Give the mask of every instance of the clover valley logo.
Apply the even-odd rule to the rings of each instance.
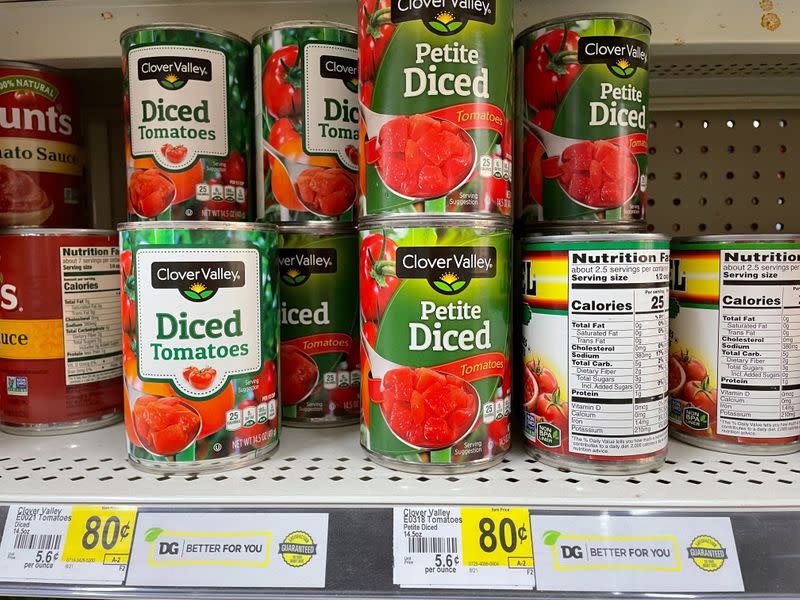
[[[495,24],[496,0],[392,0],[391,7],[391,19],[393,23],[419,20],[431,31],[440,35],[450,35],[460,32],[471,20],[491,24]]]
[[[473,278],[494,278],[496,271],[496,249],[492,247],[401,247],[397,251],[396,273],[402,279],[425,279],[433,289],[444,295],[455,295],[467,288]]]
[[[143,58],[138,63],[137,73],[139,81],[148,80],[156,80],[163,89],[170,90],[177,90],[183,88],[189,81],[194,80],[209,82],[212,80],[212,66],[210,60],[192,57],[160,56]]]
[[[154,289],[177,289],[183,297],[193,302],[204,302],[214,297],[219,289],[245,287],[245,264],[240,261],[213,261],[200,264],[193,262],[154,262],[151,266],[151,284]]]
[[[578,44],[578,63],[583,64],[605,64],[611,73],[622,79],[630,79],[639,68],[648,70],[648,47],[644,42],[631,38],[611,36],[590,36],[580,38]]]

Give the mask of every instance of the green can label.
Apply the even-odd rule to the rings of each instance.
[[[362,403],[362,444],[372,452],[396,461],[418,463],[464,463],[497,457],[509,448],[510,384],[509,339],[511,233],[494,230],[475,223],[471,226],[436,228],[368,228],[361,233],[360,276],[362,363],[365,397]]]
[[[279,256],[281,302],[280,307],[281,331],[281,399],[285,421],[321,425],[357,422],[359,417],[360,359],[358,342],[357,265],[358,241],[356,232],[321,235],[313,231],[308,233],[282,232]]]
[[[517,185],[521,217],[527,221],[592,220],[639,220],[644,219],[647,177],[650,28],[643,21],[622,16],[599,18],[590,16],[547,23],[521,34],[516,43],[517,71],[517,125],[520,135],[523,164]]]
[[[361,112],[360,137],[360,214],[367,215],[402,212],[511,214],[511,200],[512,2],[508,0],[486,0],[479,2],[412,2],[408,0],[359,0],[359,64]]]
[[[352,221],[356,192],[356,175],[358,167],[357,40],[355,32],[336,24],[311,22],[307,24],[289,24],[257,34],[254,39],[254,56],[256,79],[256,116],[259,151],[256,170],[260,203],[259,209],[266,221]]]
[[[196,229],[188,228],[129,228],[122,231],[121,265],[123,280],[123,358],[126,399],[125,414],[129,453],[135,462],[168,469],[155,463],[187,463],[186,468],[202,468],[205,461],[258,455],[278,443],[279,423],[276,370],[278,332],[276,231],[263,229]]]
[[[189,220],[244,221],[253,219],[251,193],[252,141],[252,90],[248,43],[234,36],[203,30],[152,27],[125,33],[122,38],[129,220]]]

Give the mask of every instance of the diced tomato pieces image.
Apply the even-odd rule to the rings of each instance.
[[[451,122],[422,115],[396,117],[383,125],[378,136],[378,171],[385,184],[394,191],[405,196],[415,198],[431,198],[442,196],[455,189],[472,171],[475,160],[473,143],[466,131]]]
[[[294,346],[282,345],[280,349],[281,397],[281,402],[283,406],[295,405],[305,400],[317,384],[318,374],[318,367],[308,355]]]
[[[155,455],[164,456],[172,456],[184,450],[194,442],[201,430],[201,418],[198,412],[182,399],[174,397],[143,396],[136,401],[133,410],[133,421],[135,430],[140,442],[144,448]]]
[[[165,211],[172,203],[176,194],[176,189],[174,183],[157,169],[135,170],[130,178],[128,189],[129,204],[135,213],[142,217],[149,218],[155,217]]]
[[[328,216],[337,216],[345,212],[353,205],[356,195],[356,188],[353,176],[343,169],[339,168],[310,168],[304,170],[297,178],[297,188],[304,205],[316,213]]]
[[[581,141],[566,148],[561,155],[560,173],[558,179],[563,190],[574,200],[582,204],[599,209],[615,208],[624,204],[633,194],[638,181],[639,170],[638,165],[632,153],[616,144],[605,140],[597,141]]]
[[[383,390],[380,396],[381,407],[387,424],[400,439],[413,446],[429,449],[447,447],[461,439],[470,429],[475,420],[478,409],[478,400],[475,390],[465,381],[452,375],[448,375],[426,368],[399,367],[388,371],[383,378]]]

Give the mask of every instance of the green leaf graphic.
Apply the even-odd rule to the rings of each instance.
[[[625,75],[628,76],[632,75],[635,70],[635,67],[631,67],[633,66],[626,68],[624,71]]]
[[[456,281],[451,286],[453,291],[458,291],[464,288],[467,282],[463,281]]]
[[[431,28],[437,31],[444,33],[448,33],[449,31],[447,27],[440,22],[435,20],[428,23]]]
[[[199,295],[201,299],[206,299],[213,295],[215,292],[212,290],[207,289],[203,291],[199,293]]]
[[[202,299],[200,295],[195,292],[191,290],[184,290],[183,293],[187,298],[194,300],[198,300]]]
[[[447,284],[444,282],[437,280],[433,282],[435,287],[445,292],[449,292],[453,291],[451,287]]]
[[[350,80],[346,80],[345,79],[344,84],[347,89],[352,92],[357,92],[357,84],[355,84]]]
[[[299,274],[294,280],[294,284],[298,285],[304,282],[308,279],[308,276],[304,274]]]
[[[160,528],[152,528],[148,529],[145,535],[145,542],[154,542],[164,530]]]
[[[552,546],[556,543],[561,534],[557,531],[553,530],[547,530],[543,535],[543,542],[545,545]]]
[[[461,27],[462,23],[458,21],[451,21],[447,26],[447,28],[450,32],[455,31]]]
[[[610,65],[610,70],[615,74],[619,76],[624,77],[625,75],[625,71],[618,66],[616,65]]]
[[[160,83],[165,89],[174,89],[174,87],[172,83],[166,80],[161,80]]]
[[[173,85],[173,89],[179,89],[183,87],[186,83],[186,81],[181,80],[177,80]]]

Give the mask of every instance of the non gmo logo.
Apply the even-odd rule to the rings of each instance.
[[[592,36],[580,38],[578,44],[578,63],[583,64],[606,64],[609,71],[619,78],[627,79],[633,76],[639,68],[648,69],[648,45],[636,39],[611,36]]]
[[[151,266],[151,284],[154,289],[178,289],[183,297],[193,302],[203,302],[212,298],[219,289],[245,287],[245,264],[240,261],[212,261],[207,263],[185,262],[154,262]]]
[[[455,295],[466,289],[473,278],[494,278],[496,271],[496,249],[492,247],[401,247],[397,251],[396,274],[403,279],[426,279],[434,290],[445,295]]]
[[[356,94],[358,90],[358,73],[357,60],[341,56],[327,55],[323,55],[319,57],[320,76],[325,79],[337,79],[342,81],[347,89]]]
[[[417,20],[422,21],[429,30],[440,35],[450,35],[460,32],[470,20],[491,24],[495,23],[495,0],[391,0],[391,20],[395,23],[399,23]]]
[[[315,273],[335,273],[337,269],[337,251],[331,247],[321,249],[280,249],[278,257],[281,282],[291,286],[298,286],[304,283]]]
[[[162,88],[169,90],[177,90],[182,88],[191,80],[203,81],[208,82],[212,80],[212,68],[210,60],[193,57],[149,57],[140,59],[138,63],[138,77],[139,81],[150,80],[156,80]]]

